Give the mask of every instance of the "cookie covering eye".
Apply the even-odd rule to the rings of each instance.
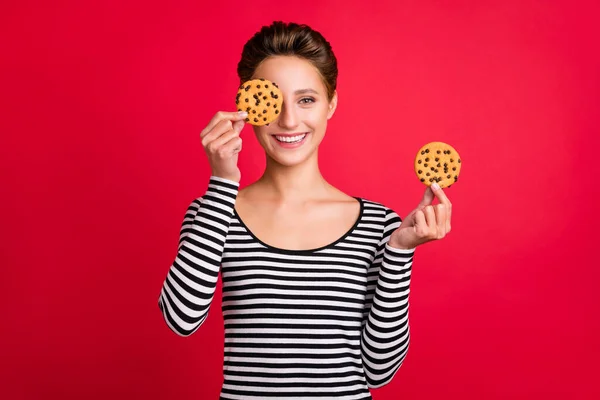
[[[249,120],[250,124],[259,126],[263,125],[267,125],[277,119],[279,112],[278,108],[282,106],[281,92],[277,85],[263,78],[246,81],[240,85],[235,100],[238,109],[245,108],[248,113],[253,115]],[[241,104],[245,104],[244,108]]]

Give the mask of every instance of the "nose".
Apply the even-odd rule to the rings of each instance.
[[[278,125],[282,128],[286,130],[293,130],[298,124],[298,117],[295,112],[293,105],[293,103],[291,107],[290,105],[291,103],[287,101],[283,101],[280,114],[278,120]]]

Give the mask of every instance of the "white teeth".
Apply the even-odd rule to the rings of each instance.
[[[306,135],[307,134],[305,134],[301,135],[292,137],[278,136],[276,136],[276,139],[281,142],[292,143],[300,142]]]

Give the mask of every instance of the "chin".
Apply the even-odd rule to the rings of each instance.
[[[298,152],[287,154],[276,153],[278,152],[268,154],[269,157],[282,166],[291,167],[302,164],[308,161],[314,154],[314,150],[309,152]]]

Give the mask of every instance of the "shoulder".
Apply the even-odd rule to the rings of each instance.
[[[383,220],[381,221],[386,224],[397,222],[401,222],[401,219],[399,215],[395,210],[381,202],[369,199],[364,198],[360,198],[363,204],[364,212],[364,216],[368,218],[378,217]]]

